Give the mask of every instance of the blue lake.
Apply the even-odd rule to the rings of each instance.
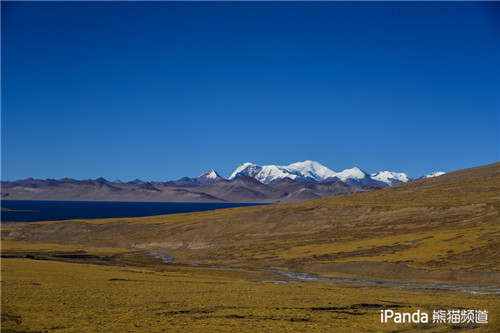
[[[1,206],[5,208],[12,209],[14,211],[1,211],[1,222],[30,222],[75,219],[111,218],[134,217],[182,213],[204,211],[217,209],[248,206],[254,206],[259,204],[231,203],[183,203],[161,202],[100,202],[78,201],[30,201],[9,200],[1,202]]]

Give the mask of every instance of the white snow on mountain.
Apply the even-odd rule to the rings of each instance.
[[[326,180],[329,181],[341,181],[350,185],[358,186],[362,186],[372,184],[379,184],[378,182],[374,182],[366,172],[362,170],[357,167],[354,167],[350,169],[346,169],[341,172],[336,173],[331,177]]]
[[[435,172],[430,173],[432,174],[425,175],[419,178],[419,179],[423,179],[437,177],[442,175],[446,173],[446,172],[439,171],[435,171]]]
[[[223,179],[216,171],[212,169],[213,170],[207,171],[209,172],[204,173],[198,177],[196,179],[197,182],[203,184],[211,184],[219,181]]]
[[[255,178],[255,177],[262,169],[262,167],[252,163],[247,162],[239,166],[238,167],[231,175],[228,179],[228,180],[232,180],[239,177],[240,176],[245,175],[250,176]]]
[[[282,179],[287,177],[296,180],[299,176],[298,174],[286,169],[285,167],[269,165],[262,166],[261,169],[254,178],[266,184],[268,184]]]
[[[349,179],[354,179],[358,180],[363,179],[367,176],[367,173],[356,167],[350,169],[346,169],[341,172],[335,173],[333,177],[337,178],[342,181],[345,182]]]
[[[407,174],[388,171],[380,171],[376,173],[375,173],[370,176],[372,179],[386,184],[389,185],[389,186],[408,182],[412,180]]]
[[[302,181],[306,180],[321,181],[336,173],[317,162],[311,161],[304,161],[291,164],[287,166],[267,165],[261,166],[250,163],[245,163],[239,166],[231,175],[228,179],[233,180],[242,176],[246,175],[254,178],[265,184],[270,184],[287,177],[294,180]]]
[[[344,182],[350,185],[360,186],[374,184],[378,185],[389,186],[408,182],[414,180],[405,173],[401,173],[390,171],[380,171],[372,174],[368,174],[364,171],[357,167],[346,169],[341,172],[336,172],[314,161],[306,160],[308,161],[293,163],[287,166],[269,165],[262,166],[251,163],[245,163],[239,166],[231,175],[227,180],[233,180],[245,175],[252,177],[265,184],[273,184],[284,178],[289,178],[296,181],[305,181],[307,180],[316,182],[329,181],[335,180]],[[444,172],[434,172],[431,174],[423,176],[417,179],[435,177],[444,174]]]
[[[221,177],[214,171],[216,170],[211,169],[211,170],[205,173],[204,173],[197,178],[215,179],[218,177]]]
[[[289,170],[293,170],[298,172],[305,177],[315,179],[313,180],[320,181],[332,177],[336,174],[334,171],[324,166],[317,162],[308,160],[303,162],[298,162],[291,164],[287,167]]]
[[[246,175],[254,178],[265,184],[269,184],[287,177],[295,180],[298,176],[298,174],[287,170],[285,166],[267,165],[261,166],[250,163],[245,163],[237,168],[233,173],[228,179],[233,180]]]

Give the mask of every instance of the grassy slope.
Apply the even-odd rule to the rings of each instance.
[[[498,282],[500,218],[500,162],[492,165],[457,171],[438,177],[400,185],[376,191],[290,204],[229,209],[196,213],[140,218],[95,220],[30,224],[12,234],[19,239],[93,245],[147,248],[165,251],[176,256],[178,260],[255,267],[270,267],[309,271],[324,274],[349,274],[406,278],[472,281],[489,283]],[[433,271],[433,274],[421,274],[418,270]]]

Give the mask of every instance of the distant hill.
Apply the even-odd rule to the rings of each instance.
[[[271,185],[266,185],[251,177],[247,176],[240,177],[232,182],[225,180],[213,170],[194,179],[186,177],[174,182],[145,182],[141,181],[125,183],[121,182],[110,182],[104,179],[88,180],[82,181],[69,179],[59,180],[49,180],[29,179],[12,182],[3,182],[1,192],[2,200],[50,200],[89,201],[137,201],[160,202],[230,202],[263,203],[294,202],[344,194],[377,189],[382,187],[353,186],[342,183],[328,183],[296,182],[292,180]]]

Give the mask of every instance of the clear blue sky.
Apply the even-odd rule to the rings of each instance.
[[[322,2],[224,2],[210,3],[188,2],[55,2],[51,3],[2,2],[1,68],[2,72],[2,181],[26,178],[90,178],[168,180],[198,175],[214,167],[225,178],[240,164],[246,162],[283,165],[308,159],[317,161],[337,171],[356,166],[370,172],[385,170],[405,172],[414,177],[436,170],[448,171],[492,163],[499,160],[499,93],[500,3],[443,2],[362,3]]]

